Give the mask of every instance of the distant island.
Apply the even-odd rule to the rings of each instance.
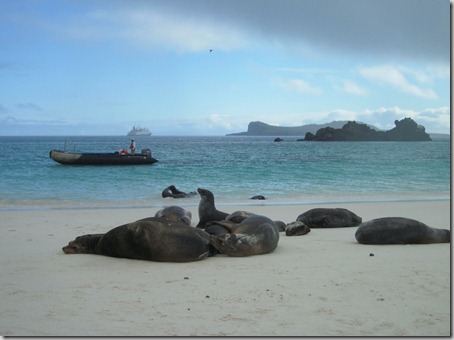
[[[333,121],[329,123],[321,124],[310,124],[301,126],[291,127],[285,127],[270,125],[259,121],[249,122],[248,129],[246,132],[236,133],[227,134],[227,136],[300,136],[304,136],[309,132],[314,134],[320,129],[328,127],[333,128],[342,128],[349,121]],[[375,127],[371,126],[369,127],[376,129]]]
[[[246,132],[226,134],[228,136],[274,136],[276,141],[284,141],[281,137],[296,136],[301,136],[297,141],[425,141],[450,139],[450,134],[432,133],[430,134],[425,132],[425,127],[417,124],[412,118],[406,118],[395,122],[396,127],[388,131],[383,131],[372,125],[354,121],[333,121],[329,123],[321,124],[311,124],[293,127],[277,126],[268,124],[258,121],[250,122]]]
[[[306,133],[304,141],[432,141],[431,137],[425,131],[424,126],[417,124],[412,118],[405,118],[403,119],[394,121],[396,126],[392,129],[387,131],[378,131],[369,127],[365,124],[358,123],[354,121],[350,121],[341,128],[339,129],[328,127],[320,129],[314,134],[310,132]]]

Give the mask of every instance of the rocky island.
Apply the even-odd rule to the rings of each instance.
[[[426,133],[424,127],[417,124],[412,118],[405,118],[403,119],[394,121],[396,126],[392,129],[387,131],[378,131],[369,127],[365,124],[358,123],[354,121],[350,121],[341,128],[337,129],[330,127],[321,128],[314,134],[310,132],[306,133],[304,141],[431,141],[430,135]]]
[[[270,125],[259,121],[254,121],[249,123],[248,128],[249,129],[245,132],[227,134],[227,136],[305,136],[309,132],[315,134],[319,129],[327,127],[336,128],[340,128],[345,125],[349,121],[333,121],[329,123],[321,124],[310,124],[299,126],[290,127]],[[374,128],[373,126],[370,127]]]

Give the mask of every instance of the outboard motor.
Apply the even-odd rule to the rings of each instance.
[[[147,149],[142,149],[141,154],[149,158],[153,157],[152,156],[151,151],[148,147]]]

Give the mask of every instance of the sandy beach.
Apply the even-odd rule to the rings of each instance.
[[[112,258],[95,255],[65,255],[60,249],[76,236],[88,233],[103,233],[118,225],[153,215],[159,208],[123,209],[15,210],[1,211],[0,246],[1,277],[0,282],[0,335],[11,336],[282,336],[445,336],[451,335],[450,294],[450,244],[369,246],[357,244],[354,235],[357,228],[313,229],[308,235],[287,237],[282,232],[278,248],[271,254],[239,258],[216,256],[198,262],[182,263],[162,263]],[[246,210],[288,223],[294,221],[298,215],[314,207],[341,207],[353,211],[366,221],[377,217],[398,216],[413,218],[436,228],[450,229],[450,201],[429,201],[425,202],[389,202],[303,205],[217,206],[222,211]],[[193,214],[192,226],[198,223],[197,207],[188,207]],[[168,204],[179,204],[175,199]]]

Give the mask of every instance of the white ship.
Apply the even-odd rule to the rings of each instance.
[[[139,127],[137,128],[134,126],[132,130],[128,132],[127,136],[133,137],[134,136],[149,136],[152,134],[148,128],[143,128]]]

